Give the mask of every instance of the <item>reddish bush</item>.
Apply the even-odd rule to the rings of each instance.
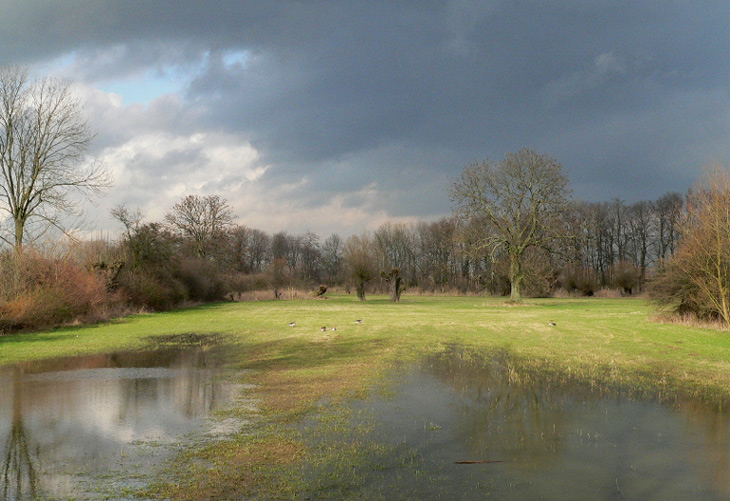
[[[93,273],[66,259],[47,259],[36,253],[30,252],[20,256],[5,257],[1,273],[6,285],[0,303],[0,329],[34,328],[65,323],[90,314],[98,309],[107,307],[111,298],[102,279]]]

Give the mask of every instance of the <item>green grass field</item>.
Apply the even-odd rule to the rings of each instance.
[[[261,399],[262,425],[256,431],[207,449],[185,451],[177,465],[186,481],[160,483],[144,494],[169,498],[210,498],[240,495],[296,497],[297,485],[282,484],[282,473],[293,464],[308,460],[308,450],[285,424],[295,422],[325,398],[332,400],[364,393],[392,364],[444,350],[454,342],[483,353],[499,349],[508,351],[522,366],[557,377],[638,394],[698,398],[722,406],[730,396],[730,332],[650,321],[651,306],[640,299],[528,299],[521,306],[508,305],[503,298],[404,296],[400,304],[391,303],[384,297],[371,297],[364,303],[351,296],[335,296],[326,300],[273,301],[215,304],[164,313],[132,316],[100,325],[0,337],[0,365],[34,359],[142,348],[157,336],[187,333],[217,333],[237,348],[231,367],[252,369]],[[214,466],[194,470],[184,467],[192,458]]]

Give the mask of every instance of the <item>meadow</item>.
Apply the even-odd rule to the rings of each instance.
[[[45,358],[145,348],[154,345],[154,340],[177,334],[216,334],[230,346],[228,365],[233,371],[246,368],[246,379],[256,384],[260,419],[239,434],[216,444],[200,444],[182,452],[163,477],[143,493],[148,497],[195,499],[248,496],[292,498],[304,491],[303,478],[292,473],[313,462],[339,464],[344,453],[341,447],[312,449],[301,437],[301,422],[315,414],[330,416],[317,422],[325,434],[344,425],[337,417],[341,402],[372,392],[394,366],[460,346],[476,354],[508,353],[516,377],[528,377],[586,385],[625,395],[657,398],[669,402],[690,398],[724,409],[730,400],[730,335],[726,331],[652,321],[653,307],[642,299],[559,298],[529,299],[518,305],[507,304],[503,298],[471,297],[405,296],[401,303],[390,303],[386,297],[376,295],[363,302],[350,295],[335,295],[327,299],[219,303],[161,313],[130,316],[95,326],[61,328],[51,331],[0,336],[0,365]]]

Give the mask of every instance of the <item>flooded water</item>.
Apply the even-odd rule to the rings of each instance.
[[[668,405],[650,400],[634,400],[584,387],[561,385],[544,377],[521,373],[506,355],[485,358],[456,347],[448,352],[394,372],[393,383],[366,400],[352,402],[345,427],[312,417],[300,425],[304,438],[312,439],[312,450],[343,450],[337,461],[316,461],[294,467],[306,486],[301,497],[315,499],[480,499],[611,500],[730,499],[730,416],[697,403],[684,402]],[[0,499],[64,499],[101,498],[122,499],[157,475],[157,465],[193,441],[215,439],[222,423],[209,417],[241,391],[221,377],[218,345],[193,338],[152,351],[80,357],[0,368]]]
[[[690,402],[667,406],[654,401],[636,401],[578,388],[561,387],[544,381],[534,385],[513,370],[507,361],[480,359],[456,350],[399,373],[397,384],[382,396],[353,404],[352,429],[369,430],[342,438],[358,444],[359,458],[329,471],[307,471],[309,478],[319,478],[310,492],[313,499],[476,499],[619,500],[730,499],[730,416]],[[329,475],[333,481],[321,481]]]
[[[172,454],[188,436],[211,429],[205,418],[232,398],[233,388],[220,377],[220,350],[204,338],[191,340],[189,336],[152,351],[121,353],[69,358],[0,368],[0,499],[69,498],[73,499],[109,495],[115,499],[122,497],[123,489],[141,486],[156,464]]]

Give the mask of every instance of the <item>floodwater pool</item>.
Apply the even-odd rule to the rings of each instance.
[[[563,386],[535,381],[514,371],[508,359],[482,359],[458,348],[397,371],[384,394],[352,403],[349,431],[339,438],[360,443],[358,459],[341,467],[309,470],[312,499],[508,499],[585,500],[638,499],[642,500],[699,499],[730,499],[730,415],[695,402],[662,403],[654,400],[635,400],[587,386]]]
[[[202,336],[191,341],[189,334],[184,343],[172,342],[153,350],[77,357],[21,364],[0,369],[0,499],[68,498],[72,499],[110,496],[118,500],[127,489],[143,486],[157,465],[180,449],[192,435],[213,432],[220,423],[211,423],[207,418],[232,398],[236,388],[221,376],[219,347]]]
[[[698,402],[639,399],[576,382],[566,384],[524,372],[505,354],[478,354],[455,345],[442,353],[396,369],[364,399],[322,406],[320,412],[294,424],[310,447],[306,462],[292,465],[302,499],[488,499],[605,500],[730,499],[730,414]],[[193,337],[185,342],[164,344],[155,350],[69,358],[0,368],[0,499],[70,498],[131,498],[134,491],[160,476],[159,465],[179,451],[242,429],[240,418],[227,425],[216,412],[234,401],[236,407],[248,405],[255,416],[255,388],[233,383],[221,369],[223,357],[217,343]]]

